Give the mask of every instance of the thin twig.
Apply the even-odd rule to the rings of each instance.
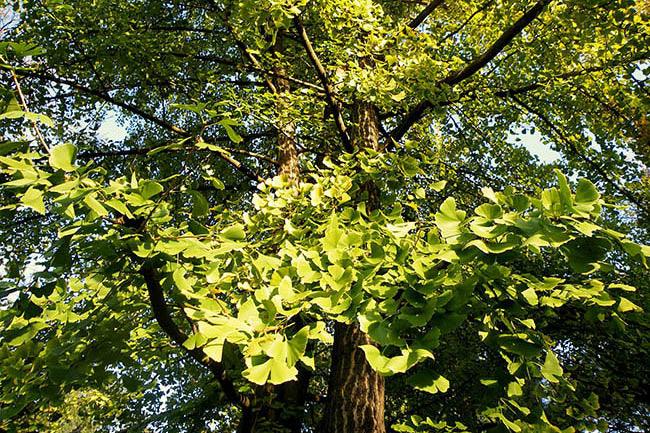
[[[620,185],[612,179],[611,173],[607,173],[600,165],[579,150],[575,143],[563,133],[558,126],[554,124],[551,120],[542,113],[515,96],[510,95],[510,99],[530,113],[538,117],[569,149],[573,155],[581,160],[592,170],[599,174],[605,182],[611,186],[622,195],[640,208],[646,211],[650,211],[650,208],[637,196],[625,187]]]
[[[345,149],[346,151],[351,152],[353,147],[344,122],[340,106],[335,97],[335,91],[327,77],[326,71],[319,59],[311,43],[304,27],[300,19],[296,16],[294,19],[294,24],[300,36],[302,44],[310,59],[312,64],[316,70],[319,79],[325,91],[325,95],[328,103],[332,111],[335,122]]]
[[[13,69],[11,69],[10,71],[13,80],[15,84],[20,101],[24,111],[28,113],[29,111],[26,100],[22,91],[18,78]],[[37,138],[40,143],[45,149],[48,154],[50,153],[50,149],[45,140],[40,130],[36,121],[32,119],[31,121],[32,127]]]

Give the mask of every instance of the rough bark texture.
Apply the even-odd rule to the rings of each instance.
[[[279,124],[277,125],[278,161],[279,165],[278,170],[279,174],[287,176],[291,182],[297,181],[299,177],[299,159],[295,140],[296,134],[296,129],[295,122],[288,116],[279,116]],[[277,91],[278,103],[278,113],[284,113],[289,112],[288,107],[288,101],[285,99],[289,94],[291,90],[289,81],[285,78],[286,72],[282,67],[277,67],[273,69],[276,77],[273,81]],[[284,36],[280,35],[277,40],[275,51],[283,51]]]
[[[278,150],[279,174],[287,176],[292,181],[297,181],[299,176],[299,162],[297,149],[295,141],[295,123],[290,119],[280,119],[281,124],[278,127],[278,135],[277,139],[278,145]],[[289,84],[287,80],[280,78],[276,80],[276,85],[279,91],[284,92],[289,91]]]
[[[332,353],[332,362],[328,387],[328,403],[323,423],[323,433],[385,433],[384,411],[385,395],[385,387],[384,378],[375,372],[366,361],[364,353],[358,346],[372,343],[369,337],[361,331],[357,324],[348,325],[337,323],[335,327],[334,343]],[[372,105],[360,102],[355,104],[352,131],[352,138],[354,145],[360,148],[369,148],[378,149],[378,141],[379,133],[376,113]],[[377,187],[373,183],[364,186],[368,194],[367,203],[370,210],[379,206]]]
[[[373,370],[366,361],[365,356],[359,346],[365,344],[371,344],[369,337],[359,329],[357,324],[348,325],[336,323],[328,396],[329,400],[323,426],[324,433],[385,433],[384,412],[384,394],[385,390],[384,379]]]
[[[250,408],[245,408],[242,413],[237,433],[258,433],[274,431],[292,433],[301,433],[304,415],[304,409],[311,372],[299,367],[298,379],[276,386],[269,384],[258,388],[255,393],[255,400]],[[285,175],[290,182],[297,182],[300,175],[298,154],[295,141],[295,123],[289,118],[279,120],[277,127],[278,175]],[[279,113],[286,112],[286,97],[291,90],[289,82],[283,78],[285,71],[277,67],[274,71],[276,76],[273,81],[273,85],[277,92]],[[275,49],[282,50],[282,37],[279,37]],[[301,323],[296,322],[297,328],[303,327]]]

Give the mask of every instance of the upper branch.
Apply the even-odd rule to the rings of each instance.
[[[327,102],[331,110],[344,147],[346,151],[351,152],[353,147],[344,122],[339,103],[335,98],[335,91],[327,77],[326,71],[319,59],[311,43],[304,27],[299,18],[295,16],[294,24],[299,34],[303,46],[309,57],[311,62],[314,67],[324,89]]]
[[[183,137],[191,137],[191,133],[158,117],[151,113],[144,110],[137,106],[117,99],[113,97],[107,92],[90,88],[82,85],[72,80],[60,77],[50,74],[44,74],[24,69],[19,71],[21,75],[68,86],[82,93],[93,96],[99,99],[121,108],[141,118],[149,121],[165,129]],[[238,171],[242,173],[252,180],[257,182],[264,181],[256,172],[228,154],[223,152],[218,152],[220,157]],[[0,69],[7,69],[7,68],[0,65]]]
[[[128,111],[163,128],[183,136],[188,136],[188,132],[134,105],[117,99],[111,96],[106,92],[100,90],[96,90],[82,85],[72,80],[60,77],[50,74],[44,74],[36,72],[24,71],[20,71],[21,75],[63,85],[68,86],[82,93],[93,96],[104,101]]]
[[[412,20],[408,25],[411,28],[415,28],[419,26],[434,10],[444,2],[444,0],[433,0],[425,9],[421,11],[419,15]]]
[[[149,153],[160,149],[160,146],[148,146],[150,147],[100,151],[89,151],[80,153],[75,157],[78,159],[84,159],[119,156],[143,156]],[[244,149],[234,148],[223,148],[223,151],[235,154],[238,154],[254,158],[276,165],[279,162],[266,155]],[[242,136],[244,141],[250,141],[259,138],[269,137],[270,133],[255,133]],[[185,152],[197,150],[202,150],[189,146],[182,146],[182,147],[166,149],[164,152],[176,152],[181,151]],[[217,137],[207,140],[211,143],[219,143],[217,142],[227,143],[231,141],[229,137],[225,136],[223,137]]]
[[[499,37],[484,53],[480,55],[462,69],[452,73],[439,83],[453,86],[468,78],[480,70],[506,48],[512,41],[519,34],[532,22],[539,16],[551,0],[540,0]],[[395,141],[399,141],[413,125],[421,119],[426,111],[432,107],[432,103],[425,99],[409,111],[401,123],[391,132],[391,136]]]

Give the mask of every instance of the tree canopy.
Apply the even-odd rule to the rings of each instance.
[[[650,40],[647,2],[627,0],[487,0],[483,2],[348,0],[22,0],[2,8],[0,54],[0,218],[0,431],[357,432],[509,432],[641,431],[650,427],[648,332],[650,176],[647,78]],[[97,133],[108,118],[117,118],[125,133],[113,138]]]

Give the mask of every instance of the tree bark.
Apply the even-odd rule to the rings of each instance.
[[[311,373],[306,369],[299,367],[298,379],[276,386],[269,384],[258,388],[255,393],[255,400],[251,408],[243,409],[237,433],[259,433],[273,431],[292,433],[301,433],[303,424],[305,402]],[[295,123],[287,116],[281,114],[286,111],[288,102],[286,98],[291,90],[289,81],[283,77],[287,72],[279,66],[273,69],[275,77],[272,82],[276,92],[277,101],[278,122],[276,126],[277,136],[278,166],[278,174],[285,176],[290,183],[297,183],[300,175],[299,160],[295,139],[296,133]],[[280,34],[274,50],[283,50],[283,37]],[[299,329],[302,325],[298,318],[293,321]]]
[[[336,323],[335,328],[334,344],[332,351],[332,361],[328,387],[328,402],[323,421],[323,433],[386,433],[384,417],[385,389],[384,378],[374,371],[367,362],[364,353],[358,346],[372,344],[371,339],[363,332],[356,323],[350,324]],[[356,102],[353,111],[352,140],[355,147],[378,149],[379,128],[375,110],[371,104],[363,102]],[[379,206],[379,192],[374,184],[369,183],[363,187],[367,194],[367,205],[370,210],[375,209]]]
[[[279,166],[278,169],[279,174],[287,177],[290,182],[297,182],[299,177],[299,159],[295,140],[296,134],[296,126],[294,121],[290,117],[282,114],[286,112],[288,107],[289,101],[285,98],[289,95],[291,90],[289,81],[285,78],[286,71],[283,67],[279,66],[274,68],[274,72],[276,77],[273,81],[277,91],[278,103],[277,111],[279,113],[276,127],[277,131],[278,159]],[[281,52],[284,48],[284,35],[278,35],[275,50]]]

